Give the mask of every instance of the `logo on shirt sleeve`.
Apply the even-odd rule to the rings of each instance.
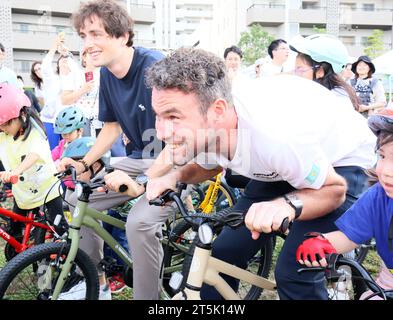
[[[318,165],[313,164],[312,168],[309,174],[306,178],[306,181],[310,183],[311,185],[314,184],[318,177],[320,173],[320,169]]]

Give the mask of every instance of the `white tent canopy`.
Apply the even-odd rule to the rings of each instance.
[[[374,59],[373,62],[375,66],[377,75],[378,74],[386,74],[390,75],[393,74],[393,50],[390,51]]]

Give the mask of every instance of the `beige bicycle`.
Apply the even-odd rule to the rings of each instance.
[[[187,212],[184,205],[179,196],[179,192],[168,190],[161,197],[150,202],[153,205],[163,205],[168,202],[173,201],[176,203],[182,216],[197,232],[190,250],[192,257],[186,258],[183,264],[183,273],[174,273],[170,281],[171,287],[179,292],[171,299],[178,300],[197,300],[201,299],[200,292],[203,283],[213,286],[221,294],[224,299],[233,300],[241,300],[241,298],[227,283],[221,276],[220,273],[225,274],[256,287],[271,291],[276,291],[276,283],[268,279],[258,275],[250,271],[242,269],[211,256],[212,241],[216,230],[226,225],[232,228],[236,228],[240,226],[244,223],[244,213],[228,208],[213,214],[193,213]],[[280,232],[285,233],[289,226],[289,222],[286,218],[281,225]],[[179,189],[186,188],[183,184]]]

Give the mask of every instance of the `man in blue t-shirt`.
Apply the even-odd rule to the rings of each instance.
[[[133,22],[125,9],[113,1],[96,0],[82,5],[73,17],[74,26],[84,42],[84,47],[96,67],[101,67],[99,99],[99,120],[105,122],[95,144],[82,160],[77,162],[64,158],[58,169],[63,171],[67,165],[73,165],[79,173],[84,172],[112,146],[121,132],[124,132],[131,145],[129,156],[114,164],[115,171],[105,177],[108,188],[118,192],[121,184],[127,184],[128,190],[124,193],[112,192],[108,194],[95,192],[90,198],[89,206],[100,211],[116,206],[143,193],[145,189],[145,183],[130,182],[129,175],[133,178],[144,173],[151,178],[158,173],[169,171],[172,167],[170,163],[162,165],[163,156],[155,160],[162,150],[163,144],[156,138],[155,117],[151,103],[151,90],[145,86],[145,70],[155,62],[163,58],[163,54],[157,51],[133,46]],[[170,212],[170,206],[164,209],[148,205],[146,198],[142,197],[130,212],[126,228],[128,241],[133,260],[133,283],[135,299],[159,299],[160,268],[163,255],[161,243],[161,227]],[[88,227],[81,230],[82,236],[81,248],[86,251],[97,265],[103,257],[103,242]],[[70,203],[77,203],[76,194],[68,196]],[[101,271],[100,285],[105,286],[106,279]]]

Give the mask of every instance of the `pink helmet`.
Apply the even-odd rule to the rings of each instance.
[[[20,111],[23,107],[30,107],[31,103],[29,99],[22,90],[10,84],[2,83],[0,86],[0,125],[1,125],[12,119],[19,117]]]

